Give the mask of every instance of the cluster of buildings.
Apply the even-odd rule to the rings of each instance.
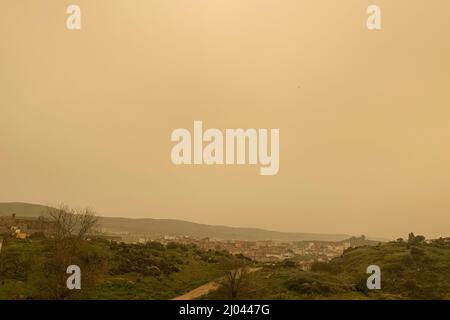
[[[24,239],[28,238],[32,234],[38,232],[46,233],[51,229],[52,223],[48,220],[41,216],[36,218],[37,217],[17,217],[14,213],[10,216],[0,216],[0,234],[9,234],[14,237],[18,239]]]
[[[315,261],[325,262],[341,255],[347,249],[352,246],[349,241],[334,242],[326,241],[308,241],[282,242],[269,240],[259,241],[229,240],[213,240],[209,238],[197,239],[186,237],[166,236],[156,241],[166,244],[170,242],[175,242],[185,244],[192,244],[203,250],[227,251],[232,254],[241,254],[254,260],[259,262],[272,263],[290,260],[305,270],[309,270],[311,266]]]
[[[166,235],[156,239],[126,232],[119,233],[100,229],[98,235],[112,241],[120,242],[145,243],[149,241],[155,241],[165,244],[173,242],[189,245],[196,245],[200,250],[225,251],[235,255],[240,254],[259,262],[268,263],[282,262],[288,260],[294,263],[303,269],[308,270],[315,261],[325,262],[341,255],[347,249],[352,246],[350,239],[347,241],[333,242],[329,241],[306,241],[284,242],[269,240],[248,241],[242,240],[222,240],[206,238],[198,239],[186,236],[180,236]],[[17,217],[14,213],[10,216],[0,216],[0,234],[7,234],[19,239],[25,239],[35,232],[47,233],[52,226],[52,222],[41,216],[36,218],[32,217]]]
[[[194,245],[202,250],[209,251],[226,251],[235,255],[240,254],[259,262],[268,263],[273,263],[287,261],[294,263],[305,270],[309,270],[314,262],[327,262],[334,258],[342,255],[344,251],[352,246],[357,246],[352,239],[337,242],[329,241],[298,241],[286,242],[271,240],[257,240],[253,241],[243,240],[228,240],[212,239],[207,237],[200,239],[187,236],[167,235],[156,237],[153,235],[143,235],[115,232],[111,230],[101,229],[100,232],[104,237],[117,242],[138,243],[144,244],[151,241],[155,241],[160,243],[166,245],[172,242],[188,245]],[[366,242],[363,238],[354,238],[361,241]]]
[[[341,255],[344,251],[352,246],[351,239],[339,242],[325,241],[302,241],[284,242],[272,240],[258,240],[254,241],[240,240],[225,240],[206,238],[200,239],[187,236],[166,235],[155,238],[155,237],[133,234],[112,232],[111,230],[102,230],[104,237],[117,242],[139,243],[144,244],[150,241],[155,241],[160,243],[166,245],[172,242],[188,245],[194,245],[202,250],[221,251],[226,251],[234,255],[241,254],[255,261],[266,263],[275,263],[289,260],[305,270],[309,270],[314,262],[326,262]]]

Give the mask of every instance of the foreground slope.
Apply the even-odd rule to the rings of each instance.
[[[252,275],[251,285],[241,293],[240,299],[450,299],[450,244],[435,242],[431,244],[424,243],[411,245],[405,242],[392,242],[374,246],[367,246],[349,249],[340,257],[334,259],[328,263],[315,263],[311,271],[302,271],[296,266],[288,262],[270,266],[266,266],[259,272]],[[378,265],[381,270],[381,290],[368,290],[366,283],[367,277],[366,270],[369,265]],[[219,290],[202,298],[204,299],[221,299],[226,298],[226,293]]]
[[[249,274],[248,285],[239,290],[238,299],[450,299],[450,244],[445,242],[409,244],[404,242],[393,242],[372,246],[353,248],[328,263],[315,263],[311,271],[303,271],[291,261],[275,264],[258,264],[240,256],[234,256],[222,251],[204,251],[195,247],[172,243],[165,245],[155,242],[145,244],[129,244],[109,242],[102,239],[84,241],[77,254],[71,258],[71,263],[79,265],[83,272],[83,287],[81,291],[69,292],[60,286],[65,284],[65,278],[61,279],[55,276],[54,265],[58,260],[53,247],[55,242],[37,234],[26,240],[18,240],[3,234],[3,247],[0,253],[0,299],[36,299],[40,298],[61,299],[173,299],[222,276],[223,267],[231,261],[240,260],[259,271]],[[366,267],[373,264],[381,268],[381,290],[371,291],[366,288]],[[216,291],[208,293],[200,299],[228,299],[226,289],[219,286]],[[65,270],[60,270],[60,274],[65,277]]]

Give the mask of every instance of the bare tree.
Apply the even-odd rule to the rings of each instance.
[[[58,208],[50,208],[47,213],[51,226],[50,230],[51,248],[50,252],[51,256],[49,261],[48,270],[54,277],[54,281],[49,281],[49,289],[53,292],[53,296],[57,298],[63,297],[67,292],[65,285],[66,270],[68,266],[74,263],[80,255],[84,241],[88,235],[92,233],[98,221],[93,210],[89,208],[79,210],[71,208],[65,204],[61,204]]]
[[[82,239],[92,232],[98,221],[93,210],[89,208],[79,210],[71,208],[64,204],[62,204],[57,208],[53,208],[49,209],[48,214],[51,222],[53,226],[51,235],[57,240],[74,239]]]
[[[246,293],[249,288],[250,284],[250,270],[248,265],[243,260],[237,259],[232,259],[232,260],[225,262],[223,266],[224,275],[221,280],[221,285],[226,294],[228,299],[236,299]]]

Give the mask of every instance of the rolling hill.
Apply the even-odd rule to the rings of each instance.
[[[107,217],[99,216],[99,227],[118,232],[125,232],[142,234],[161,235],[186,236],[200,238],[208,237],[217,239],[230,240],[264,240],[297,241],[313,240],[320,241],[339,241],[350,238],[350,235],[340,234],[322,234],[273,231],[254,228],[245,228],[222,226],[209,225],[179,220],[169,219],[155,219],[147,218],[141,219],[125,218]],[[51,207],[41,205],[25,203],[12,202],[10,203],[0,203],[0,216],[8,216],[14,213],[20,217],[35,217],[46,214]]]

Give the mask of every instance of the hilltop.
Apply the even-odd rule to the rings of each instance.
[[[246,228],[221,226],[202,224],[180,220],[170,219],[157,219],[147,218],[141,219],[125,218],[107,217],[99,216],[99,227],[117,232],[125,232],[135,234],[150,234],[154,236],[170,235],[177,236],[187,236],[195,238],[204,238],[206,237],[225,240],[246,240],[250,241],[261,240],[294,241],[339,241],[347,239],[352,236],[344,234],[325,234],[303,233],[273,231],[255,228]],[[35,204],[12,202],[14,203],[0,203],[0,216],[8,216],[14,213],[20,217],[35,217],[46,214],[51,207]]]

